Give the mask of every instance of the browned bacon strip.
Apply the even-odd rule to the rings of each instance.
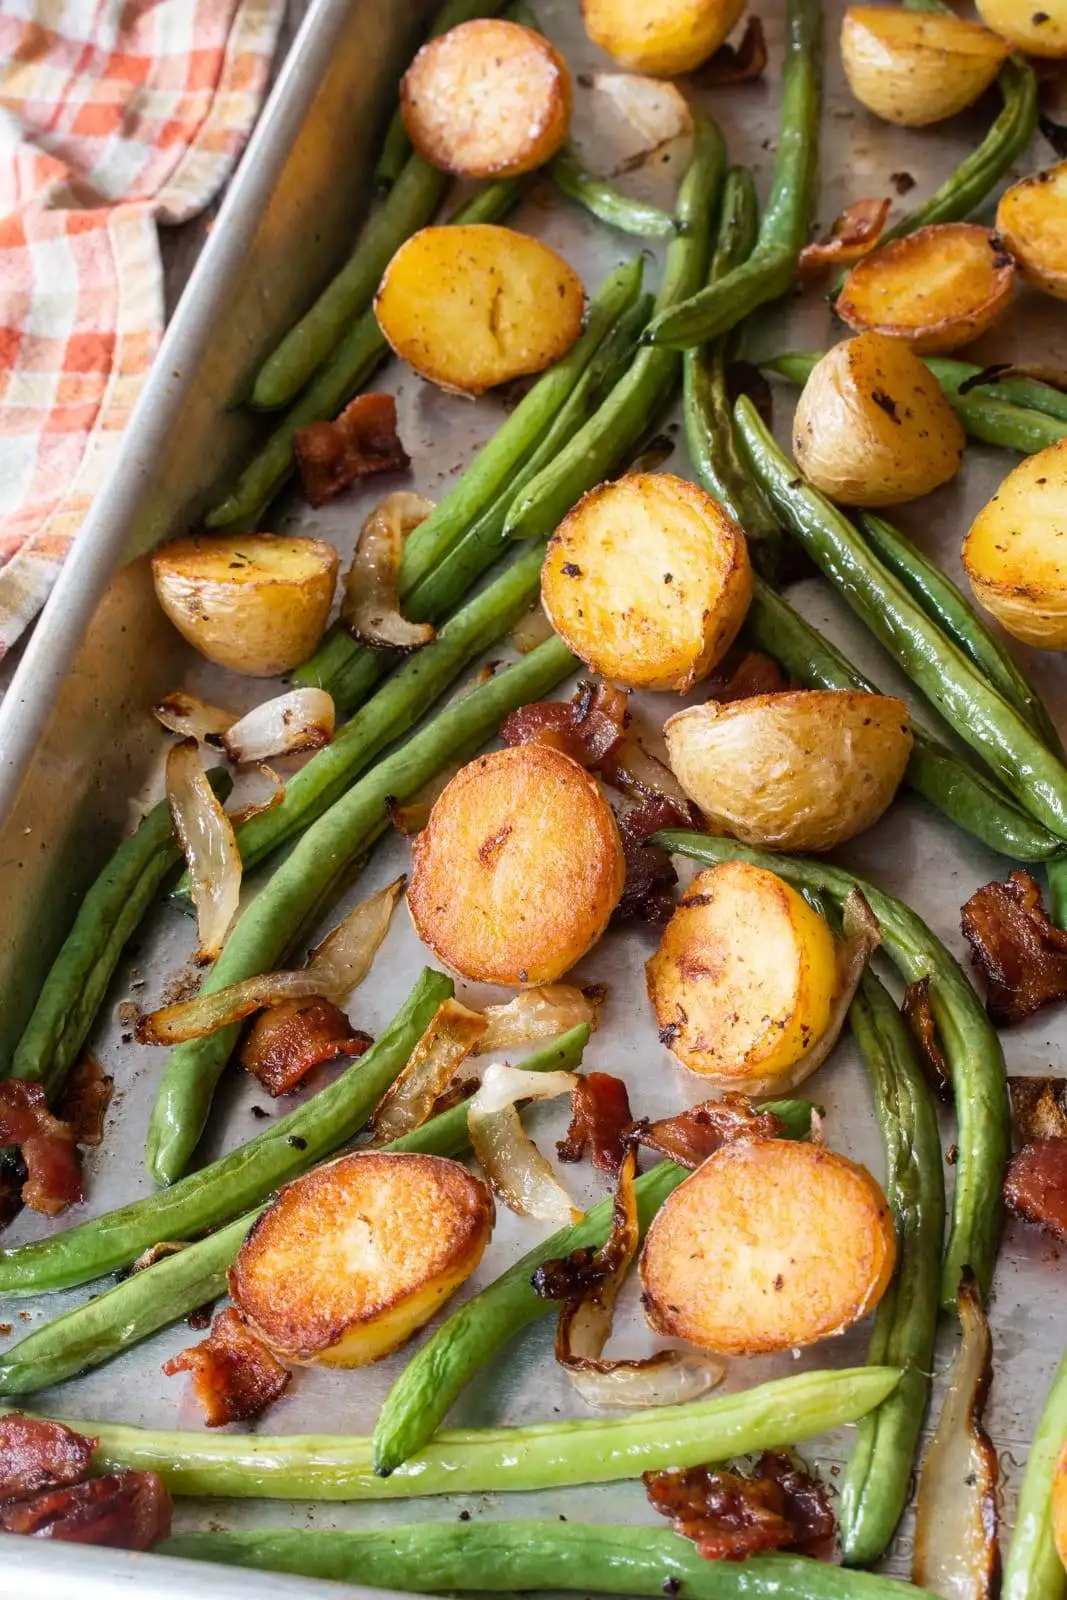
[[[614,922],[636,920],[659,924],[669,920],[675,908],[671,890],[677,882],[677,874],[668,853],[660,847],[647,843],[652,834],[661,829],[690,826],[692,819],[671,800],[664,797],[650,797],[620,819],[619,828],[624,853],[625,875],[623,892],[612,918]]]
[[[1067,1239],[1067,1138],[1052,1137],[1033,1141],[1025,1145],[1009,1162],[1005,1180],[1004,1197],[1008,1208],[1024,1219],[1038,1223],[1061,1239]]]
[[[320,998],[282,1003],[262,1013],[252,1026],[242,1046],[239,1057],[240,1063],[275,1097],[294,1091],[315,1067],[340,1056],[359,1057],[373,1042],[368,1034],[353,1030],[345,1014],[333,1002]]]
[[[18,1145],[27,1169],[27,1178],[20,1197],[32,1209],[55,1216],[84,1197],[79,1157],[72,1126],[54,1118],[48,1110],[45,1094],[40,1084],[15,1079],[0,1083],[0,1146]]]
[[[1039,885],[1029,873],[1016,870],[1005,883],[991,883],[982,887],[962,906],[961,928],[972,949],[973,959],[987,981],[987,1011],[997,1025],[1019,1021],[1049,1003],[1067,995],[1067,934],[1055,926],[1044,911]]]
[[[826,266],[848,264],[858,260],[875,248],[884,229],[891,205],[891,198],[864,198],[847,206],[836,218],[829,233],[821,239],[806,246],[801,252],[798,263],[801,280],[810,279]]]
[[[172,1510],[171,1498],[161,1477],[157,1473],[128,1470],[108,1474],[75,1485],[48,1490],[29,1499],[0,1508],[0,1529],[7,1533],[138,1551],[146,1550],[170,1533]]]
[[[773,1113],[760,1110],[741,1094],[726,1094],[722,1100],[705,1102],[667,1119],[652,1123],[645,1119],[634,1124],[629,1135],[629,1142],[655,1151],[692,1170],[699,1166],[725,1143],[740,1137],[775,1138],[782,1132],[779,1120]]]
[[[759,1550],[788,1550],[814,1556],[829,1555],[836,1527],[832,1507],[821,1485],[785,1452],[767,1452],[759,1459],[752,1477],[705,1467],[643,1474],[646,1492],[654,1509],[670,1520],[674,1531],[691,1540],[704,1559],[742,1560]]]
[[[98,1061],[86,1052],[78,1060],[66,1085],[60,1106],[60,1120],[71,1126],[75,1143],[81,1146],[98,1146],[102,1140],[105,1115],[113,1093],[114,1079],[104,1073]]]
[[[168,1376],[188,1371],[192,1374],[194,1394],[204,1410],[207,1426],[214,1427],[258,1417],[284,1392],[291,1380],[291,1374],[259,1338],[254,1335],[234,1308],[228,1307],[216,1316],[208,1338],[184,1350],[162,1367]]]
[[[398,437],[395,399],[389,394],[371,393],[357,396],[334,421],[318,421],[299,428],[294,432],[294,450],[304,492],[311,505],[318,506],[341,492],[362,476],[384,471],[406,468],[411,462]]]
[[[627,693],[601,681],[582,680],[571,702],[555,701],[532,702],[509,714],[500,728],[501,737],[508,746],[535,742],[548,744],[562,751],[587,768],[597,769],[622,737],[628,721]]]
[[[16,1411],[0,1417],[0,1501],[23,1498],[41,1491],[78,1483],[86,1477],[96,1440],[78,1434],[60,1423],[28,1417]]]
[[[596,1168],[613,1176],[617,1175],[625,1153],[624,1135],[633,1123],[625,1082],[615,1076],[599,1072],[591,1072],[578,1078],[572,1097],[572,1118],[564,1139],[556,1144],[560,1160],[577,1163],[587,1152]]]

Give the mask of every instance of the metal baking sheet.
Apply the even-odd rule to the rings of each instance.
[[[341,255],[361,189],[351,152],[366,166],[374,117],[354,109],[345,83],[371,85],[365,40],[377,29],[376,81],[387,82],[406,45],[384,4],[318,0],[198,270],[128,444],[123,471],[74,554],[98,595],[134,536],[136,550],[191,525],[212,484],[241,450],[243,422],[225,409],[256,356]],[[79,892],[135,811],[159,796],[163,741],[146,712],[155,693],[181,685],[239,709],[267,695],[271,686],[219,674],[180,645],[155,608],[142,556],[112,580],[72,673],[66,670],[91,606],[74,623],[57,602],[43,620],[0,714],[0,754],[7,753],[7,824],[0,838],[0,985],[31,990],[35,963],[46,960]],[[997,1369],[988,1421],[1002,1464],[1005,1532],[1041,1401],[1061,1352],[1066,1293],[1058,1253],[1035,1231],[1008,1224],[991,1312]],[[88,1158],[88,1216],[150,1190],[140,1159],[161,1056],[124,1038],[119,1003],[155,1004],[185,967],[191,948],[191,925],[166,907],[149,918],[114,983],[91,1047],[118,1084],[103,1145]],[[916,184],[899,207],[921,201],[971,148],[989,120],[989,108],[915,134],[875,122],[849,97],[835,43],[843,4],[829,0],[820,223],[826,227],[847,200],[897,191],[906,172]],[[459,1497],[344,1507],[275,1502],[178,1501],[176,1527],[379,1527],[416,1519],[535,1517],[653,1522],[639,1482],[529,1495]],[[905,793],[885,819],[839,856],[910,902],[960,956],[958,910],[969,893],[1007,866]],[[575,971],[576,980],[607,982],[612,997],[585,1064],[624,1075],[637,1113],[658,1115],[703,1098],[703,1087],[660,1047],[644,995],[643,965],[658,934],[633,927],[612,931]],[[195,1338],[180,1324],[79,1380],[35,1397],[40,1409],[147,1425],[201,1427],[185,1381],[163,1378],[160,1363]],[[471,402],[444,395],[393,364],[381,380],[397,396],[401,435],[413,459],[410,487],[438,499],[504,415],[497,397]],[[552,1360],[550,1318],[511,1344],[454,1408],[454,1424],[517,1423],[585,1413]],[[385,1392],[411,1353],[411,1347],[370,1369],[346,1373],[298,1369],[288,1395],[262,1420],[263,1431],[370,1430]],[[725,127],[733,160],[750,162],[765,193],[776,133],[783,7],[764,8],[772,65],[765,81],[696,97]],[[955,576],[962,534],[1013,458],[973,445],[960,480],[898,516],[901,523]],[[591,287],[635,247],[537,186],[514,222],[560,249]],[[826,1110],[829,1142],[883,1173],[864,1071],[848,1038],[809,1086]],[[402,912],[350,1014],[373,1032],[393,1014],[426,956]],[[974,359],[1063,358],[1063,317],[1056,303],[1023,292],[1003,325],[977,345]],[[756,314],[749,353],[826,345],[842,335],[820,296],[813,293]],[[902,681],[823,583],[799,584],[791,597],[888,690]],[[724,1388],[739,1388],[788,1371],[863,1361],[869,1329],[867,1325],[791,1357],[731,1362]],[[378,485],[316,511],[286,500],[271,525],[329,538],[347,558]],[[202,1152],[206,1160],[250,1136],[253,1105],[282,1114],[246,1077],[228,1074]],[[1012,1073],[1060,1071],[1064,1023],[1052,1010],[1004,1036]],[[584,37],[572,0],[540,0],[537,15],[578,74],[608,65]],[[503,1211],[490,1251],[463,1295],[477,1291],[541,1231]],[[340,909],[407,868],[408,844],[385,840]],[[14,1340],[85,1297],[85,1289],[3,1309]],[[1067,678],[1059,658],[1021,653],[1061,722],[1067,714]],[[633,1290],[618,1319],[615,1349],[638,1354],[652,1348]],[[850,1446],[847,1430],[805,1447],[831,1483]],[[63,1551],[22,1548],[17,1560],[46,1576],[75,1570]],[[562,1109],[545,1105],[531,1114],[544,1149],[560,1131]],[[180,1596],[215,1592],[210,1586],[173,1568],[161,1591]],[[911,1534],[906,1522],[883,1570],[908,1574]],[[581,1166],[566,1176],[580,1203],[603,1191]],[[42,1233],[51,1225],[23,1215],[9,1231],[10,1242]],[[677,419],[667,471],[689,472]],[[793,396],[776,391],[777,431],[787,439]],[[641,696],[641,716],[662,721],[668,698]],[[0,1021],[0,1061],[17,1031],[18,1015]],[[938,1361],[939,1394],[954,1340],[946,1326]],[[460,983],[460,998],[480,1004],[495,992]],[[309,239],[306,223],[322,207],[320,239]],[[115,1594],[129,1564],[115,1561]]]

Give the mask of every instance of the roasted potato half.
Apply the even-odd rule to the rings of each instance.
[[[415,841],[408,904],[418,935],[450,968],[468,978],[518,987],[551,983],[568,971],[601,936],[622,893],[625,871],[622,847],[614,816],[596,781],[570,757],[548,746],[530,743],[481,756],[459,771],[434,803],[427,826]]]
[[[751,573],[744,533],[722,506],[698,486],[669,474],[633,474],[598,486],[581,498],[550,539],[542,574],[542,601],[554,628],[578,656],[609,679],[629,686],[685,692],[719,661],[740,629],[751,598]]]
[[[661,0],[653,5],[644,0],[582,0],[582,14],[588,37],[619,63],[631,70],[660,76],[673,76],[695,69],[723,43],[744,12],[745,0]]]
[[[572,88],[567,64],[544,36],[520,24],[496,18],[481,18],[461,24],[423,46],[402,80],[400,101],[404,126],[415,149],[425,160],[447,171],[477,179],[524,174],[550,160],[566,139],[571,118]]]
[[[799,398],[793,426],[793,453],[804,475],[827,496],[843,504],[876,507],[902,503],[925,494],[954,477],[962,462],[965,442],[964,430],[935,378],[907,344],[879,333],[865,333],[837,344],[814,367]]]
[[[755,1138],[729,1143],[716,1152],[667,1198],[648,1231],[640,1266],[647,1318],[656,1331],[726,1355],[749,1356],[789,1350],[844,1331],[873,1310],[889,1285],[896,1259],[895,1233],[885,1197],[869,1171],[820,1145]]]
[[[1067,299],[1067,161],[1020,181],[1006,191],[999,202],[996,219],[996,231],[1017,262],[1024,276],[1031,284],[1060,299]]]
[[[1051,1501],[1053,1534],[1055,1545],[1061,1562],[1067,1568],[1067,1444],[1066,1442],[1058,1460],[1053,1481]]]
[[[991,230],[971,223],[945,223],[924,227],[873,251],[850,269],[837,303],[836,312],[848,325],[860,332],[871,330],[905,341],[918,353],[945,353],[971,341],[987,330],[1009,305],[1015,287],[1015,263]]]
[[[850,6],[843,17],[840,54],[852,93],[865,107],[884,119],[903,126],[924,126],[952,116],[976,100],[991,83],[1010,50],[1002,37],[980,25],[951,15],[911,12],[897,6]]]
[[[1053,58],[1067,56],[1067,0],[1043,0],[1040,6],[1021,5],[1018,0],[976,0],[977,11],[986,24],[1015,48],[1028,55]]]
[[[315,538],[254,534],[207,535],[180,539],[160,546],[152,557],[153,580],[162,609],[184,638],[209,660],[236,672],[257,677],[273,677],[290,670],[312,655],[325,631],[338,571],[338,554],[331,546]]]
[[[531,237],[495,224],[426,227],[407,240],[389,262],[375,301],[376,318],[392,349],[423,377],[448,390],[475,395],[518,376],[541,371],[561,357],[580,334],[585,297],[580,279],[556,252]]]
[[[871,826],[889,806],[903,775],[913,743],[907,705],[893,697],[857,691],[801,691],[763,694],[723,704],[712,701],[678,712],[664,725],[670,764],[687,794],[712,824],[746,843],[784,851],[819,851],[828,849]]]
[[[345,1156],[286,1186],[250,1230],[230,1274],[230,1293],[252,1326],[273,1350],[293,1362],[342,1367],[362,1366],[388,1355],[434,1315],[444,1301],[477,1267],[493,1229],[494,1207],[489,1188],[458,1162],[431,1155],[367,1151]]]
[[[727,862],[697,873],[663,932],[659,948],[646,964],[647,987],[661,1038],[685,1066],[725,1087],[761,1094],[773,1092],[775,1083],[807,1055],[827,1028],[838,983],[837,948],[828,924],[791,887],[773,873],[744,862]]]
[[[1002,482],[997,492],[976,517],[963,543],[963,564],[976,597],[1010,634],[1025,643],[1049,650],[1067,650],[1067,443],[1067,439],[1024,459]]]

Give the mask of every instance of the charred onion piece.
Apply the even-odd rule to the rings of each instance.
[[[1009,1162],[1006,1173],[1004,1189],[1005,1202],[1010,1210],[1022,1218],[1039,1224],[1059,1238],[1067,1240],[1067,1138],[1055,1136],[1036,1139],[1026,1144]]]
[[[84,1198],[79,1156],[72,1127],[50,1115],[43,1086],[17,1078],[0,1082],[0,1147],[18,1145],[27,1170],[27,1177],[21,1191],[22,1202],[31,1209],[50,1215],[57,1215]]]
[[[78,1434],[60,1423],[13,1412],[0,1417],[0,1502],[24,1498],[42,1491],[78,1483],[87,1476],[96,1439]]]
[[[557,1143],[557,1153],[561,1161],[578,1162],[587,1152],[596,1168],[614,1176],[618,1175],[626,1150],[624,1136],[633,1124],[626,1085],[620,1078],[600,1072],[590,1072],[578,1078],[572,1096],[572,1118],[564,1139]]]
[[[293,447],[304,493],[310,504],[317,508],[365,475],[406,468],[411,462],[398,437],[395,397],[381,393],[369,393],[356,397],[335,420],[314,422],[296,429],[293,436]]]
[[[1067,1139],[1067,1079],[1048,1077],[1009,1077],[1008,1083],[1015,1134],[1021,1143],[1054,1138]]]
[[[451,1083],[462,1062],[471,1054],[485,1034],[488,1026],[486,1017],[467,1008],[454,999],[448,999],[439,1007],[404,1068],[376,1109],[371,1128],[373,1142],[385,1144],[421,1127],[434,1113],[435,1104]]]
[[[208,783],[196,740],[183,739],[169,750],[166,762],[166,794],[174,830],[189,870],[191,894],[197,913],[199,945],[195,960],[202,965],[214,961],[220,952],[227,932],[238,908],[242,875],[241,859],[231,822]]]
[[[373,1041],[365,1032],[354,1030],[346,1015],[332,1002],[319,996],[305,1000],[294,1000],[269,1009],[257,1018],[242,1045],[239,1056],[240,1065],[258,1080],[273,1098],[293,1092],[314,1068],[340,1057],[359,1058]]]
[[[536,602],[518,621],[511,630],[510,637],[517,652],[521,655],[527,654],[551,637],[553,630],[539,598]]]
[[[153,709],[153,714],[164,727],[184,738],[191,738],[201,743],[218,746],[221,738],[238,719],[234,713],[213,705],[186,691],[177,691],[167,695]]]
[[[643,1474],[646,1493],[653,1508],[671,1521],[674,1531],[693,1542],[701,1556],[709,1560],[744,1560],[749,1554],[770,1550],[789,1550],[817,1557],[830,1555],[835,1535],[835,1520],[832,1506],[821,1484],[786,1452],[766,1452],[760,1457],[751,1476],[705,1467]]]
[[[920,1061],[931,1088],[942,1102],[951,1104],[953,1097],[951,1075],[937,1036],[937,1029],[929,998],[929,978],[925,977],[907,984],[901,1009],[919,1047]]]
[[[644,1119],[632,1125],[628,1137],[631,1143],[655,1151],[693,1171],[725,1143],[740,1137],[771,1138],[780,1136],[782,1125],[773,1113],[761,1110],[741,1094],[727,1093],[722,1099],[706,1101],[670,1118],[654,1122]]]
[[[667,159],[666,152],[671,145],[691,140],[693,130],[693,116],[687,100],[674,83],[637,73],[595,72],[589,85],[594,94],[603,95],[613,111],[632,131],[632,147],[616,162],[607,176],[615,176],[639,169],[656,157]],[[619,144],[623,141],[620,129]]]
[[[576,1222],[583,1215],[573,1204],[552,1169],[524,1129],[515,1103],[520,1100],[553,1098],[572,1092],[577,1076],[569,1072],[530,1072],[495,1063],[486,1068],[481,1085],[469,1108],[468,1124],[472,1149],[495,1193],[516,1213],[561,1223]]]
[[[647,750],[635,733],[630,731],[609,753],[601,765],[600,773],[604,780],[624,794],[640,802],[659,799],[669,801],[687,821],[687,826],[702,826],[699,817],[670,768]]]
[[[204,1412],[207,1426],[216,1427],[261,1416],[284,1392],[291,1380],[291,1374],[260,1339],[253,1334],[233,1306],[216,1315],[206,1339],[184,1350],[163,1365],[163,1372],[169,1376],[189,1371],[192,1375],[194,1393]]]
[[[768,55],[761,19],[757,16],[751,16],[747,19],[742,39],[737,47],[724,42],[694,74],[694,81],[700,88],[715,88],[729,86],[759,78],[766,70]]]
[[[105,1074],[99,1062],[87,1052],[83,1052],[67,1081],[59,1108],[59,1120],[69,1126],[75,1143],[84,1147],[96,1147],[102,1142],[105,1115],[113,1094],[114,1079]]]
[[[331,695],[321,688],[306,687],[291,690],[259,705],[235,722],[219,741],[227,756],[237,765],[260,763],[278,756],[296,754],[321,748],[331,741],[335,726],[335,707]]]
[[[158,1473],[129,1470],[107,1474],[69,1487],[48,1490],[28,1500],[17,1502],[0,1509],[0,1531],[34,1537],[143,1552],[170,1534],[172,1511],[170,1496]]]
[[[507,1049],[536,1040],[552,1038],[586,1022],[594,1031],[597,1027],[607,992],[603,985],[589,985],[582,989],[564,982],[531,987],[522,991],[507,1003],[488,1007],[484,1013],[488,1028],[473,1050],[476,1055]]]
[[[411,651],[430,643],[436,635],[432,624],[406,622],[399,610],[398,575],[405,537],[433,511],[433,503],[412,493],[398,493],[385,498],[365,520],[352,565],[344,579],[340,622],[360,642],[372,648]]]
[[[1067,933],[1056,927],[1043,908],[1040,886],[1028,872],[1014,871],[1005,883],[989,883],[978,890],[962,907],[961,928],[971,947],[974,963],[982,972],[987,984],[986,1008],[993,1022],[1000,1026],[1021,1020],[1044,1006],[1067,995]]]
[[[509,714],[500,728],[500,737],[508,745],[544,743],[562,751],[587,769],[596,770],[623,737],[629,719],[627,693],[601,680],[583,680],[570,701],[533,702]]]
[[[882,235],[891,205],[891,198],[864,198],[847,206],[836,218],[829,233],[819,240],[806,246],[800,253],[798,269],[802,281],[813,279],[824,267],[855,262],[874,249]]]

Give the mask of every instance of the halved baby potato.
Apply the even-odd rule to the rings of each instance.
[[[963,543],[963,564],[976,597],[1014,638],[1046,650],[1067,650],[1067,443],[1065,439],[1023,460],[1002,482],[997,492],[976,517]]]
[[[1058,1458],[1053,1481],[1051,1501],[1053,1535],[1056,1549],[1062,1564],[1067,1568],[1067,1441]]]
[[[508,228],[490,224],[425,227],[405,242],[389,262],[374,303],[379,327],[395,353],[425,378],[448,390],[475,395],[513,378],[545,369],[564,354],[580,334],[585,295],[578,274],[553,250],[537,240]]]
[[[1067,161],[1026,178],[1007,190],[999,202],[996,218],[996,230],[1029,282],[1059,299],[1067,299]]]
[[[1040,4],[1032,5],[1015,0],[976,0],[977,10],[985,23],[1017,49],[1028,55],[1053,58],[1067,56],[1067,0],[1040,0]]]
[[[230,1273],[230,1293],[254,1329],[273,1350],[293,1362],[342,1367],[362,1366],[388,1355],[434,1315],[443,1302],[477,1267],[493,1228],[494,1206],[488,1187],[458,1162],[431,1155],[367,1151],[345,1156],[286,1186],[250,1230]]]
[[[971,341],[987,330],[1008,306],[1015,288],[1015,263],[991,230],[968,222],[929,225],[873,251],[850,270],[836,305],[837,314],[856,331],[872,330],[907,342],[919,353],[945,353]]]
[[[962,464],[965,442],[963,429],[937,380],[907,344],[879,333],[865,333],[835,345],[814,367],[798,400],[793,429],[794,456],[804,475],[825,494],[842,504],[875,507],[901,503],[921,496],[950,480]]]
[[[803,690],[758,695],[723,704],[712,701],[677,712],[665,725],[669,762],[686,793],[710,822],[743,842],[783,851],[824,851],[873,825],[890,804],[902,778],[913,744],[907,705],[893,697],[854,691]]]
[[[765,1094],[812,1050],[826,1030],[839,982],[836,942],[828,925],[791,886],[769,871],[744,862],[727,862],[697,873],[663,932],[659,948],[646,964],[647,987],[662,1041],[685,1066],[725,1087]]]
[[[313,538],[254,533],[206,535],[179,539],[158,547],[151,560],[156,594],[165,613],[185,639],[204,656],[219,665],[249,676],[272,677],[291,670],[313,654],[327,625],[338,569],[338,554],[330,545]]]
[[[519,987],[555,982],[599,940],[621,895],[625,876],[623,851],[615,818],[595,779],[567,755],[543,744],[526,744],[478,757],[453,778],[432,807],[427,827],[416,838],[407,904],[418,934],[450,968],[467,978]]]
[[[512,176],[526,173],[550,160],[568,136],[572,99],[571,76],[564,60],[544,36],[520,24],[497,18],[479,18],[460,25],[423,45],[402,80],[400,102],[404,126],[416,151],[427,161],[449,172],[476,178]]]
[[[863,1167],[817,1144],[754,1138],[725,1144],[667,1198],[649,1230],[640,1265],[647,1318],[658,1332],[725,1355],[748,1356],[790,1350],[842,1332],[874,1309],[890,1282],[896,1259],[896,1241],[889,1207],[876,1181]]]
[[[616,61],[634,71],[663,76],[673,76],[695,69],[723,43],[744,12],[745,0],[659,0],[654,5],[645,0],[582,0],[582,15],[588,37]]]
[[[1001,36],[976,23],[955,16],[909,11],[897,6],[849,6],[843,20],[841,34],[842,61],[852,93],[868,109],[884,119],[903,126],[923,126],[950,117],[972,103],[992,82],[1009,51]]]
[[[673,475],[637,473],[601,485],[587,493],[567,515],[550,540],[542,573],[542,601],[555,630],[581,659],[609,679],[628,686],[684,692],[717,664],[739,631],[751,598],[752,579],[744,533],[722,506],[698,486]]]

